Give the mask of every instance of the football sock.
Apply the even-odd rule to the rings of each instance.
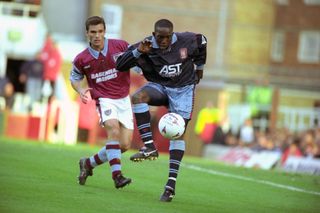
[[[106,146],[105,146],[101,148],[98,153],[97,153],[89,158],[89,160],[91,168],[93,168],[104,163],[108,160],[107,157],[106,150]]]
[[[182,160],[185,150],[185,144],[184,140],[171,140],[170,143],[169,152],[170,156],[169,167],[169,171],[168,180],[166,186],[173,189],[174,190],[175,189],[176,181],[178,175],[180,164]]]
[[[118,141],[108,141],[106,145],[106,151],[107,159],[109,160],[109,164],[111,168],[112,176],[113,180],[118,174],[121,174],[121,153],[120,146]]]
[[[155,149],[155,147],[152,138],[152,134],[150,120],[151,118],[148,105],[144,103],[140,104],[134,104],[133,107],[133,111],[135,115],[137,126],[142,140],[146,147],[150,148]]]

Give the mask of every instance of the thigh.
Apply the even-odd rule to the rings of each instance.
[[[132,130],[134,129],[134,121],[132,109],[131,101],[129,96],[126,97],[119,100],[118,101],[118,119],[121,125],[122,126],[127,129]]]
[[[99,98],[97,105],[97,109],[99,116],[101,125],[104,125],[105,122],[109,120],[118,120],[118,114],[116,104],[115,106],[114,100],[106,98]]]
[[[169,101],[169,110],[170,112],[174,112],[179,114],[186,120],[190,120],[192,115],[194,103],[195,89],[194,85],[187,85],[187,86],[179,88],[170,88],[166,87],[166,89]]]
[[[133,116],[130,98],[127,95],[127,97],[119,99],[99,98],[97,108],[98,111],[100,116],[100,123],[103,124],[107,121],[112,120],[116,120],[122,124],[124,126],[129,129],[133,129],[134,128],[133,121]]]
[[[160,84],[152,83],[151,82],[146,84],[136,91],[132,96],[133,104],[142,103],[147,103],[148,105],[155,106],[168,106],[168,98],[163,86],[159,85]]]

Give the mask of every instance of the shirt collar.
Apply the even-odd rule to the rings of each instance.
[[[108,48],[108,39],[105,38],[104,41],[104,49],[103,47],[102,51],[98,52],[100,51],[98,51],[94,49],[89,45],[88,49],[89,49],[90,54],[96,59],[100,58],[99,57],[100,52],[104,56],[108,55],[107,54]]]
[[[152,47],[155,48],[159,48],[159,45],[158,45],[154,36],[152,36],[152,41],[151,39],[152,43]],[[171,45],[175,43],[177,41],[177,37],[175,33],[173,33],[172,38]]]

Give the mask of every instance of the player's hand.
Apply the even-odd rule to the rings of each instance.
[[[84,88],[86,89],[81,89],[79,92],[81,100],[84,104],[86,104],[90,101],[92,100],[91,93],[90,95],[90,90],[92,90],[92,88]]]
[[[140,43],[138,47],[138,51],[142,53],[149,53],[152,47],[152,41],[148,39],[145,39],[141,42]]]
[[[200,81],[203,77],[203,70],[196,70],[197,79],[196,84],[199,84]]]

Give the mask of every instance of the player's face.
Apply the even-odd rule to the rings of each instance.
[[[103,24],[99,24],[97,25],[90,25],[88,30],[87,32],[87,36],[92,48],[99,51],[100,50],[102,50],[104,46],[104,42],[105,30]]]
[[[156,41],[159,46],[160,49],[167,49],[170,45],[172,40],[173,30],[171,28],[163,27],[158,27],[154,33],[153,31],[153,36],[155,37]]]

